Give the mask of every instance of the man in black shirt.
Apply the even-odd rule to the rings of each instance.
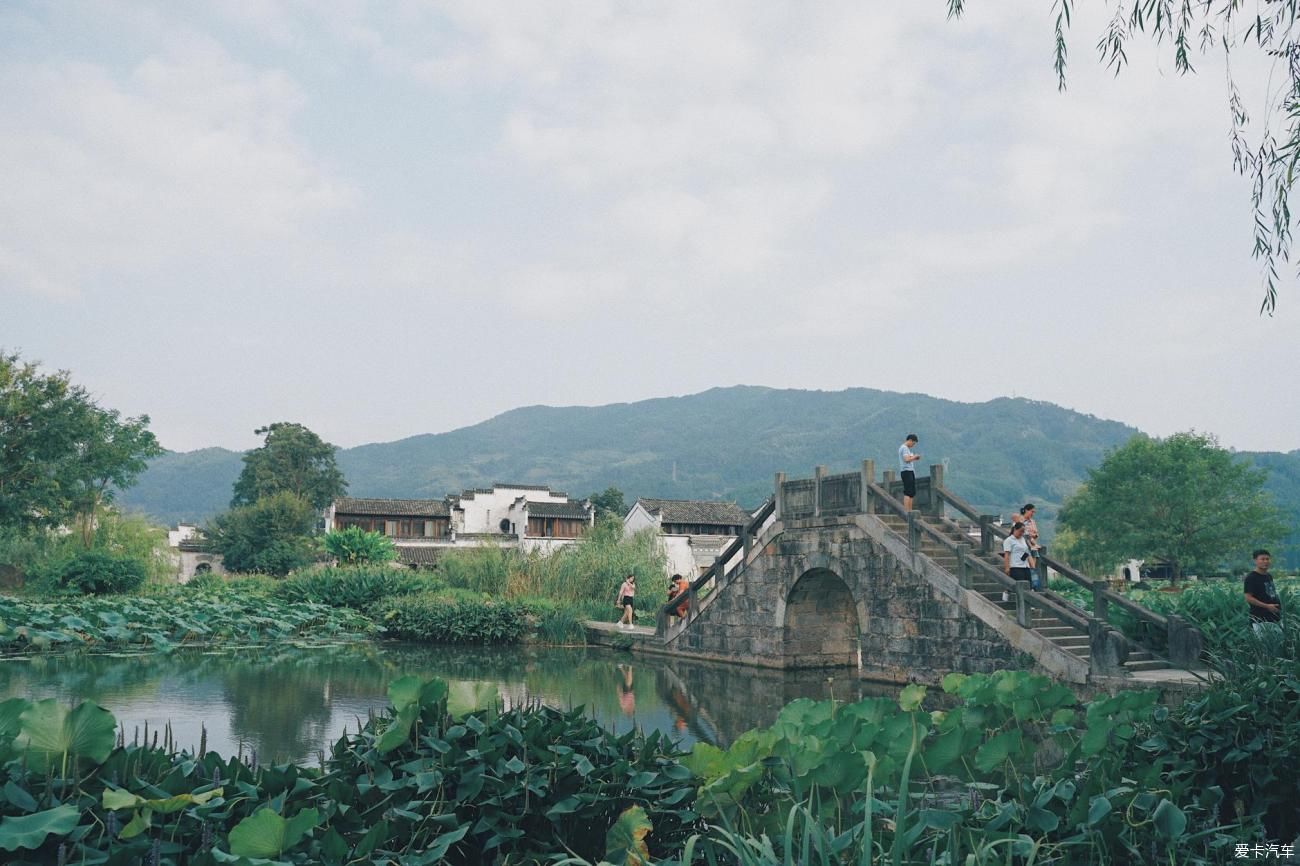
[[[1255,550],[1253,556],[1255,567],[1244,579],[1244,592],[1248,607],[1252,627],[1256,627],[1260,623],[1281,623],[1281,603],[1272,578],[1268,571],[1271,563],[1271,556],[1267,550]]]

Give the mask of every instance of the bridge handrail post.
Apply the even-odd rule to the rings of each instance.
[[[920,529],[917,512],[913,510],[907,513],[907,522],[908,540],[909,548],[914,551],[919,547],[920,539]]]
[[[688,604],[687,611],[687,615],[684,621],[688,623],[694,620],[698,614],[697,591],[693,584],[689,584],[687,591],[687,600]]]
[[[968,561],[968,557],[972,548],[971,544],[963,543],[956,544],[957,574],[960,586],[964,589],[972,589],[972,581]]]
[[[1022,627],[1029,628],[1031,619],[1028,598],[1029,585],[1027,581],[1021,580],[1016,580],[1015,590],[1016,612],[1016,623]]]
[[[992,526],[994,518],[992,515],[982,514],[979,517],[980,539],[980,545],[981,553],[987,554],[992,552],[992,547],[993,531]]]
[[[872,489],[875,479],[875,464],[873,459],[863,459],[861,470],[861,489],[860,502],[863,513],[869,514],[873,512]]]
[[[819,465],[814,468],[814,500],[813,517],[821,517],[822,486],[823,480],[827,470],[827,467]]]
[[[942,464],[931,464],[930,469],[930,484],[931,488],[929,513],[937,517],[944,517],[944,500],[942,494],[944,483],[944,468]]]
[[[1094,580],[1092,583],[1093,607],[1093,616],[1101,622],[1109,622],[1109,604],[1107,596],[1107,588],[1105,580]]]
[[[775,506],[774,514],[776,519],[780,520],[784,510],[783,506],[784,490],[784,486],[786,479],[786,474],[783,472],[776,472],[774,486],[775,492],[774,496]]]
[[[1204,635],[1200,630],[1185,619],[1175,614],[1170,614],[1167,618],[1167,641],[1168,653],[1171,663],[1183,668],[1190,668],[1198,663],[1204,650]]]
[[[742,552],[742,556],[741,563],[742,567],[747,564],[751,551],[753,540],[751,529],[748,522],[741,528]]]
[[[666,636],[667,626],[668,614],[662,606],[656,611],[656,621],[655,630],[656,636],[662,639]]]

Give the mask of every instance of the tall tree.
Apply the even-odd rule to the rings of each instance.
[[[1175,434],[1163,440],[1139,435],[1107,454],[1099,466],[1090,470],[1085,484],[1064,504],[1059,523],[1073,534],[1071,549],[1083,559],[1109,568],[1128,558],[1164,559],[1172,563],[1175,579],[1188,569],[1213,569],[1281,536],[1285,530],[1279,510],[1263,487],[1266,474],[1221,448],[1213,436],[1189,432]]]
[[[600,493],[592,493],[589,499],[595,509],[597,518],[604,518],[607,514],[620,520],[625,516],[627,509],[623,492],[618,487],[610,486]]]
[[[314,560],[315,545],[311,537],[317,521],[317,508],[290,491],[280,491],[261,498],[251,504],[234,507],[214,518],[205,531],[209,548],[222,555],[225,568],[237,572],[257,572],[281,576]]]
[[[117,411],[100,408],[82,387],[72,384],[69,372],[43,373],[36,363],[23,362],[16,353],[0,354],[0,525],[20,528],[53,527],[73,521],[82,522],[83,538],[88,546],[96,509],[113,498],[114,490],[129,487],[146,467],[146,460],[163,452],[148,427],[149,417],[122,418]]]
[[[252,504],[265,497],[281,492],[291,493],[318,509],[324,508],[334,499],[346,493],[347,483],[336,464],[337,447],[325,442],[316,434],[301,424],[286,422],[277,422],[254,432],[265,437],[264,445],[243,456],[244,467],[234,486],[232,508]]]
[[[92,546],[97,516],[103,506],[113,501],[116,490],[129,486],[147,468],[148,460],[164,453],[153,433],[148,430],[149,417],[122,418],[116,410],[98,409],[91,414],[85,437],[76,450],[76,458],[65,467],[61,484],[68,496],[80,528],[83,544],[87,549]]]
[[[1297,177],[1300,160],[1300,0],[1270,0],[1246,4],[1239,0],[1120,0],[1096,45],[1101,60],[1117,74],[1128,64],[1127,48],[1134,37],[1146,37],[1171,51],[1173,68],[1182,75],[1195,72],[1195,63],[1213,53],[1221,53],[1227,64],[1226,99],[1230,120],[1229,139],[1233,168],[1251,181],[1254,215],[1253,255],[1261,261],[1265,286],[1261,312],[1271,313],[1276,307],[1279,265],[1294,264],[1292,246],[1293,218],[1288,197]],[[1233,56],[1242,50],[1263,55],[1267,62],[1242,64],[1247,69],[1267,69],[1268,82],[1253,82],[1263,88],[1262,123],[1257,123],[1252,141],[1251,120],[1234,74]],[[1053,0],[1054,34],[1054,69],[1060,90],[1065,90],[1069,45],[1067,37],[1077,0]],[[960,17],[965,10],[966,0],[947,0],[949,17]]]

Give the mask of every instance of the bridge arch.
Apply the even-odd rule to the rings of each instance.
[[[778,625],[782,628],[783,642],[782,651],[784,666],[788,668],[861,668],[860,644],[861,624],[857,605],[849,585],[827,562],[816,562],[803,571],[784,596],[778,608]]]

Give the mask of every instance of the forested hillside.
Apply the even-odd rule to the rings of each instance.
[[[685,396],[595,407],[523,407],[467,428],[341,450],[338,458],[354,496],[433,497],[498,481],[543,484],[580,496],[614,485],[628,497],[727,498],[752,506],[769,494],[774,472],[807,476],[818,463],[836,470],[854,469],[864,457],[876,458],[879,469],[894,468],[897,446],[907,431],[918,432],[923,463],[945,462],[949,486],[976,505],[1001,514],[1030,499],[1041,504],[1046,524],[1053,521],[1057,507],[1106,451],[1137,432],[1134,428],[1041,402],[1006,398],[975,404],[869,389],[824,392],[740,386]],[[163,520],[204,519],[225,506],[241,466],[239,453],[215,448],[160,457],[122,501]],[[1269,489],[1292,514],[1300,514],[1300,452],[1250,455],[1271,471]]]

